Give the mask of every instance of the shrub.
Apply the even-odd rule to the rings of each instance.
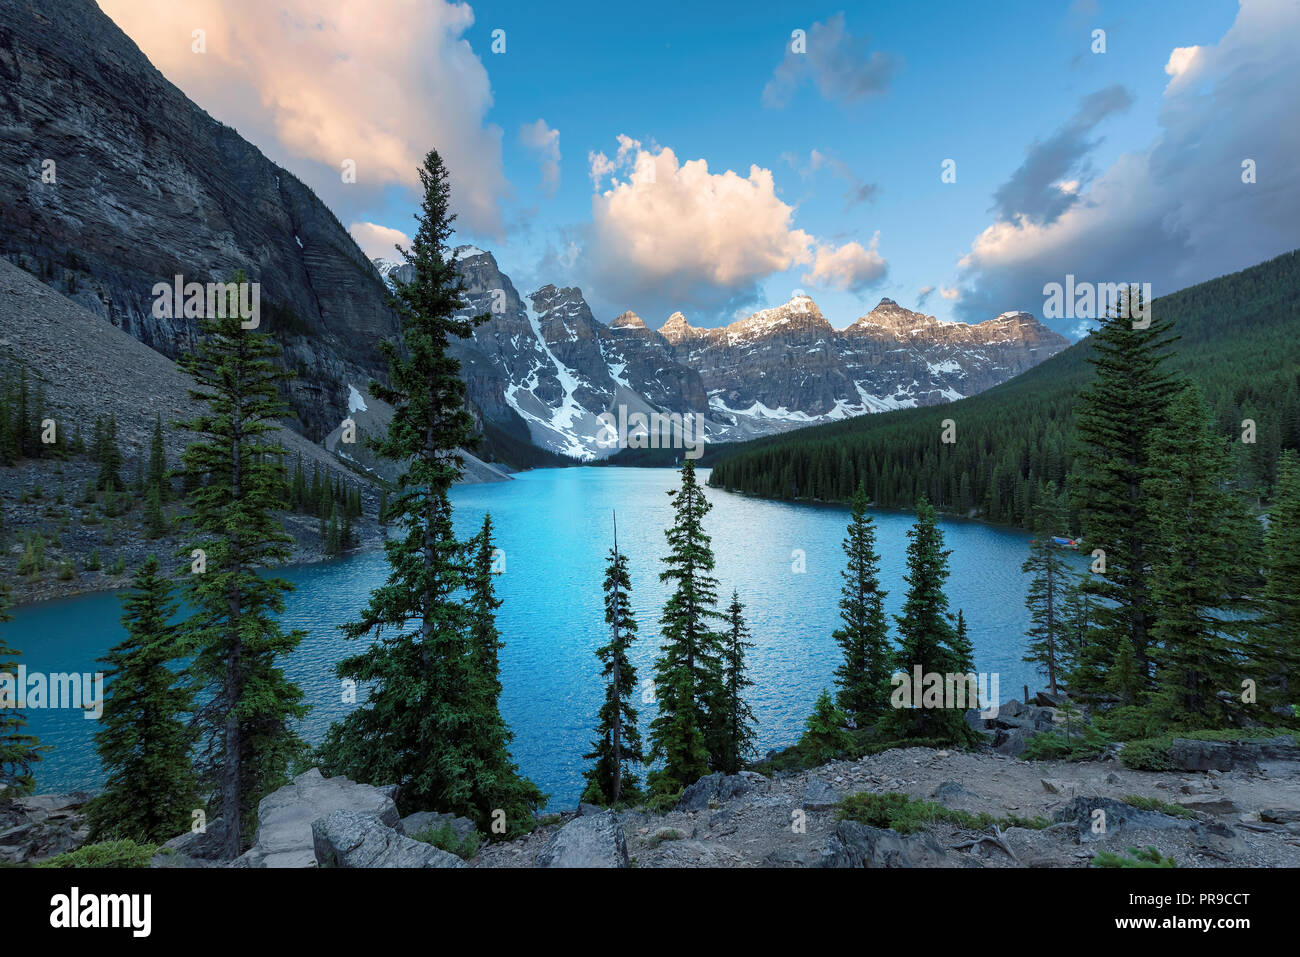
[[[1153,845],[1141,851],[1130,846],[1126,855],[1121,855],[1108,851],[1100,851],[1091,861],[1092,867],[1111,868],[1177,868],[1176,860],[1161,856]]]
[[[878,794],[862,793],[849,796],[838,804],[836,814],[837,820],[852,820],[868,826],[891,829],[903,834],[914,833],[933,823],[942,822],[973,830],[984,830],[996,824],[1001,828],[1020,827],[1039,830],[1047,828],[1052,823],[1042,817],[1024,818],[1014,815],[996,817],[986,812],[975,814],[946,807],[938,803],[913,799],[899,792],[887,792]]]
[[[650,836],[647,840],[647,849],[655,849],[659,844],[665,841],[672,841],[681,840],[686,837],[686,833],[674,828],[662,828]]]
[[[1030,737],[1021,756],[1022,760],[1058,760],[1077,761],[1097,758],[1109,748],[1111,742],[1105,734],[1088,724],[1081,724],[1068,737],[1064,732],[1055,730],[1037,734]]]
[[[436,828],[432,825],[412,835],[413,839],[426,843],[466,860],[472,859],[478,852],[481,842],[481,838],[477,830],[466,835],[463,839],[459,837],[449,821]]]
[[[1165,726],[1146,709],[1135,706],[1125,706],[1098,713],[1095,718],[1095,725],[1113,741],[1131,741],[1156,737],[1166,730]]]
[[[654,794],[647,798],[643,805],[650,813],[663,814],[672,811],[682,796],[683,788],[674,792]]]
[[[58,574],[58,579],[64,581],[72,580],[76,577],[75,566],[73,560],[66,560],[60,563]]]
[[[41,532],[25,535],[24,541],[23,552],[19,562],[17,571],[19,575],[34,576],[45,570],[45,543]]]
[[[150,860],[159,851],[156,844],[140,844],[128,839],[86,845],[59,855],[36,865],[40,867],[63,868],[146,868],[150,866]]]
[[[1158,799],[1131,794],[1124,797],[1123,801],[1131,806],[1144,810],[1154,811],[1181,818],[1190,818],[1194,816],[1192,810],[1181,805],[1164,802]]]

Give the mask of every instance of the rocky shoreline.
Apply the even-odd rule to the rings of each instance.
[[[429,844],[429,834],[445,826],[459,841],[474,835],[471,821],[428,812],[400,817],[395,802],[396,786],[374,787],[309,771],[260,802],[257,842],[229,866],[214,860],[212,836],[221,826],[213,821],[206,833],[182,835],[164,846],[152,861],[155,867],[780,867],[1088,867],[1103,852],[1123,854],[1131,847],[1152,848],[1181,867],[1300,867],[1300,751],[1289,738],[1245,743],[1185,741],[1172,752],[1186,768],[1162,773],[1127,769],[1112,755],[1093,761],[1024,761],[994,752],[904,748],[795,773],[710,775],[686,790],[671,810],[603,809],[588,805],[542,818],[534,831],[514,841],[470,842],[466,859]],[[32,796],[0,807],[0,861],[32,863],[78,846],[86,837],[79,811],[89,794]],[[955,821],[937,813],[912,833],[843,818],[847,797],[895,794],[964,815]]]

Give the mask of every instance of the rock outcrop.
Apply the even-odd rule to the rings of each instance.
[[[930,834],[922,833],[904,835],[894,831],[867,826],[853,821],[846,820],[839,822],[826,844],[819,866],[827,868],[903,868],[943,866],[949,864],[948,853]]]
[[[339,810],[361,814],[395,831],[401,820],[392,796],[393,788],[379,788],[354,782],[342,777],[327,778],[314,768],[297,777],[289,784],[263,798],[258,807],[258,827],[254,845],[236,861],[235,866],[254,867],[311,867],[317,864],[316,841],[313,831],[313,823]]]
[[[311,826],[316,864],[321,867],[360,868],[460,868],[465,866],[461,859],[432,845],[415,840],[396,830],[373,815],[345,809],[340,809],[314,821]]]
[[[75,848],[83,844],[88,834],[83,812],[84,807],[93,795],[81,791],[67,794],[44,794],[5,800],[0,792],[0,861],[17,864],[38,862]]]
[[[616,814],[612,811],[576,816],[557,831],[537,856],[535,866],[550,868],[624,868],[629,866],[629,857],[623,828]]]

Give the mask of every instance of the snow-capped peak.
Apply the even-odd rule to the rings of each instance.
[[[485,251],[475,246],[466,244],[456,247],[453,252],[453,261],[459,261],[477,256],[486,255]]]

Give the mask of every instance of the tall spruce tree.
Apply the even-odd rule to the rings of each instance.
[[[1075,413],[1077,437],[1071,490],[1088,549],[1105,552],[1105,573],[1087,575],[1081,587],[1099,599],[1093,610],[1094,624],[1077,674],[1078,692],[1091,696],[1101,691],[1118,650],[1127,642],[1134,649],[1138,696],[1144,695],[1150,683],[1151,633],[1156,614],[1151,593],[1151,554],[1158,536],[1154,503],[1142,489],[1148,473],[1151,433],[1166,421],[1169,402],[1178,385],[1165,367],[1172,324],[1153,315],[1141,320],[1144,304],[1131,292],[1091,336],[1094,353],[1088,360],[1096,370],[1092,383],[1079,396]]]
[[[1064,528],[1063,510],[1054,489],[1045,486],[1041,491],[1035,509],[1034,527],[1035,537],[1031,543],[1029,556],[1022,565],[1022,572],[1032,575],[1026,594],[1025,604],[1030,616],[1030,625],[1026,633],[1029,643],[1023,660],[1040,666],[1040,672],[1047,678],[1049,691],[1056,696],[1062,676],[1062,649],[1066,624],[1064,605],[1067,592],[1071,584],[1070,571],[1052,537]]]
[[[104,423],[100,435],[97,457],[99,468],[97,482],[99,489],[111,494],[125,488],[120,473],[123,462],[123,457],[117,443],[117,424],[114,416],[110,415]]]
[[[923,497],[917,504],[917,521],[908,531],[906,595],[901,615],[895,616],[900,642],[894,656],[895,672],[902,672],[913,682],[917,667],[925,680],[931,680],[929,676],[966,672],[964,656],[955,645],[957,637],[943,585],[949,576],[948,557],[934,507]],[[893,707],[885,722],[892,738],[933,739],[960,744],[970,738],[963,710],[923,698],[923,707]]]
[[[437,151],[430,151],[419,171],[424,193],[418,228],[410,249],[400,251],[415,275],[410,283],[399,283],[392,303],[401,321],[402,344],[380,343],[389,363],[391,386],[372,381],[369,392],[395,408],[386,435],[370,442],[375,453],[403,468],[386,514],[399,531],[384,542],[390,570],[386,583],[375,590],[358,620],[342,627],[348,639],[381,638],[335,667],[339,677],[369,684],[367,704],[331,727],[321,751],[322,764],[332,773],[375,784],[400,783],[404,809],[449,811],[472,818],[488,831],[503,813],[508,833],[528,829],[545,796],[517,773],[507,751],[508,735],[474,650],[475,612],[464,596],[472,581],[468,547],[455,536],[448,492],[464,464],[459,449],[473,446],[473,420],[465,405],[466,387],[449,347],[490,316],[464,316],[464,286],[446,248],[452,232],[448,173]]]
[[[974,651],[973,644],[969,637],[966,621],[962,610],[958,609],[957,615],[953,621],[954,627],[952,646],[952,672],[956,674],[969,674],[974,673]]]
[[[167,464],[163,430],[160,414],[156,414],[155,428],[152,435],[147,478],[147,486],[158,488],[160,500],[165,503],[170,497],[171,491],[167,473]]]
[[[592,742],[592,751],[583,757],[596,762],[585,772],[586,786],[581,800],[600,805],[616,805],[640,795],[639,781],[634,768],[644,762],[641,737],[637,725],[638,714],[632,703],[637,680],[635,669],[629,658],[630,645],[637,635],[637,626],[630,600],[631,586],[626,557],[618,550],[616,518],[613,547],[610,552],[603,585],[605,609],[604,621],[610,629],[610,640],[596,650],[605,682],[605,696],[598,714],[597,738]]]
[[[1264,585],[1253,639],[1259,692],[1259,721],[1294,726],[1300,722],[1300,454],[1288,449],[1279,460],[1278,473],[1268,514],[1268,526],[1264,542]]]
[[[1076,574],[1062,592],[1062,614],[1061,643],[1057,653],[1058,665],[1068,689],[1075,688],[1077,670],[1085,659],[1083,650],[1086,646],[1091,627],[1093,598],[1083,590],[1081,578]]]
[[[885,592],[879,588],[880,558],[875,549],[875,526],[867,511],[868,501],[864,485],[860,481],[852,501],[849,527],[842,545],[847,561],[839,606],[842,626],[832,634],[843,653],[843,660],[834,673],[838,687],[837,702],[859,728],[867,727],[889,711],[890,652],[888,628],[884,607]]]
[[[223,855],[233,859],[252,838],[259,799],[286,782],[292,762],[305,751],[294,724],[307,713],[300,687],[287,679],[276,660],[295,649],[305,633],[283,630],[277,618],[293,585],[281,577],[259,574],[259,570],[289,560],[292,542],[277,513],[284,508],[283,449],[273,437],[288,410],[278,388],[287,375],[273,363],[281,350],[267,334],[242,328],[232,293],[225,317],[202,320],[200,345],[181,361],[198,386],[189,393],[206,408],[181,426],[198,437],[183,452],[182,467],[189,492],[187,521],[194,540],[181,555],[191,563],[196,550],[203,553],[202,565],[189,564],[184,594],[191,613],[179,629],[186,651],[193,656],[189,671],[206,694],[196,717],[204,738],[205,776],[215,789],[214,810],[223,819]],[[232,282],[247,281],[238,271]]]
[[[1158,612],[1150,632],[1157,666],[1153,708],[1166,725],[1194,729],[1227,727],[1241,717],[1240,684],[1248,669],[1246,594],[1258,564],[1252,538],[1258,525],[1238,495],[1227,488],[1231,465],[1224,436],[1216,434],[1198,388],[1188,385],[1170,402],[1167,422],[1153,433],[1149,453],[1151,468],[1142,489],[1153,503],[1158,537],[1152,556],[1151,594]]]
[[[122,621],[128,635],[103,658],[110,689],[94,742],[108,777],[103,791],[90,804],[87,810],[91,841],[128,839],[141,843],[161,843],[190,829],[192,810],[201,806],[192,755],[197,736],[187,720],[194,708],[193,695],[183,674],[171,670],[178,653],[175,627],[170,623],[176,612],[170,581],[161,574],[158,560],[150,555],[134,575],[129,592],[124,596]]]
[[[756,719],[745,695],[745,689],[753,685],[746,672],[746,651],[755,646],[749,640],[749,630],[744,617],[744,606],[739,599],[738,592],[734,590],[731,601],[725,613],[726,626],[722,651],[722,682],[723,690],[721,711],[724,727],[723,748],[718,761],[719,769],[727,774],[737,774],[753,753],[756,736]]]
[[[18,685],[18,650],[7,646],[0,637],[0,784],[5,785],[4,797],[28,795],[34,787],[33,765],[41,760],[43,752],[50,748],[40,744],[38,738],[24,731],[27,724],[26,718],[18,704],[23,695]],[[9,591],[6,583],[0,579],[0,624],[11,621]]]
[[[486,513],[479,533],[472,542],[472,554],[469,585],[470,603],[472,617],[471,636],[471,650],[476,670],[483,678],[490,693],[490,707],[495,708],[502,689],[499,671],[499,654],[503,645],[495,619],[496,613],[502,603],[496,596],[493,582],[496,547],[493,540],[493,527],[490,513]]]
[[[662,758],[665,765],[649,774],[650,788],[659,793],[675,792],[705,775],[716,765],[726,728],[719,712],[722,692],[722,638],[713,626],[722,617],[715,607],[717,599],[717,581],[712,574],[715,564],[710,538],[703,529],[703,519],[711,507],[697,481],[693,460],[686,459],[681,470],[681,486],[667,494],[673,499],[674,523],[665,533],[669,548],[659,580],[673,588],[660,617],[662,644],[654,665],[655,694],[660,714],[650,723],[651,760]]]

